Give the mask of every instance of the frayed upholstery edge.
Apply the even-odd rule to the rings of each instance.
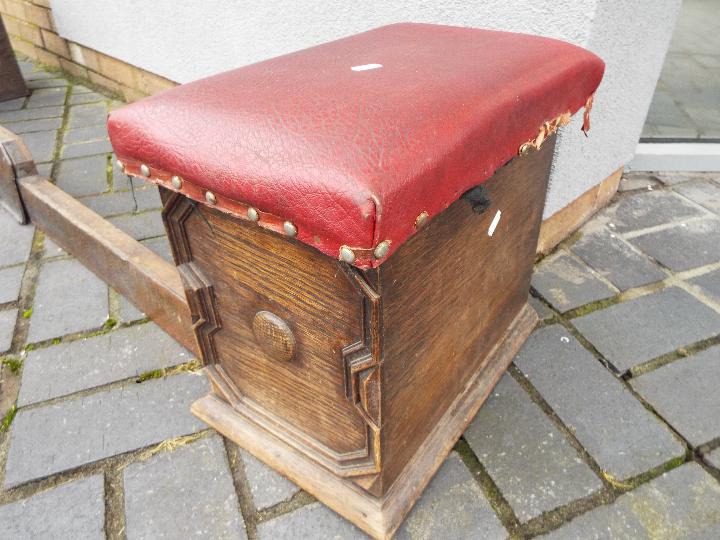
[[[568,111],[549,121],[544,122],[539,129],[536,137],[520,145],[518,152],[519,155],[525,155],[532,149],[539,150],[546,139],[551,135],[557,131],[559,127],[569,124],[571,119],[571,112]]]
[[[587,133],[590,129],[590,112],[591,112],[594,100],[594,94],[591,94],[588,98],[585,104],[583,116],[583,121],[582,130],[587,136]]]

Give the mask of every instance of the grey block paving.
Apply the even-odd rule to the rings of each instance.
[[[91,103],[107,100],[105,96],[88,90],[87,92],[82,93],[78,93],[74,89],[73,94],[70,98],[69,103],[72,105]]]
[[[690,137],[695,137],[697,134],[693,128],[683,128],[663,126],[650,126],[646,124],[642,132],[642,137],[647,138],[667,138],[677,134],[678,136],[682,136],[683,138]]]
[[[35,64],[29,61],[24,60],[16,57],[20,70],[24,77],[27,82],[28,76],[34,72],[35,72],[36,68]]]
[[[119,295],[118,320],[125,323],[138,321],[146,318],[146,314],[133,305],[130,301],[123,296]]]
[[[44,241],[44,257],[47,258],[62,256],[66,256],[69,255],[52,240],[50,238],[46,237]]]
[[[440,469],[397,533],[398,540],[414,540],[435,538],[474,539],[482,532],[482,539],[498,539],[507,537],[507,533],[498,520],[478,485],[457,455],[452,453]],[[315,503],[258,525],[258,537],[262,540],[318,539],[333,538],[347,540],[368,538],[363,532],[320,503]]]
[[[618,479],[630,478],[684,454],[684,447],[630,392],[618,379],[609,372],[561,326],[555,325],[535,330],[514,361],[561,419],[571,430],[581,444],[597,462],[601,469]]]
[[[140,242],[142,244],[157,254],[168,262],[174,265],[175,264],[173,258],[169,242],[166,236],[147,239]]]
[[[63,76],[61,73],[53,72],[46,71],[36,66],[31,63],[28,63],[28,68],[22,70],[26,82],[35,81],[46,79],[61,80],[67,84],[66,79],[58,79]]]
[[[687,119],[684,125],[691,126],[694,134],[688,135],[682,130],[668,126],[667,136],[675,138],[680,137],[712,137],[720,133],[720,117],[717,112],[717,104],[720,100],[720,54],[720,42],[717,37],[717,12],[714,3],[701,0],[686,0],[682,5],[681,10],[659,81],[656,90],[656,96],[661,93],[667,96],[670,105],[684,113]],[[646,127],[656,115],[665,113],[667,107],[656,109],[656,100],[653,100]]]
[[[682,171],[658,171],[653,173],[654,176],[664,184],[670,186],[677,186],[686,182],[691,182],[717,179],[718,174],[711,172],[700,172],[692,171],[688,172]]]
[[[133,382],[108,390],[59,402],[55,404],[30,409],[20,408],[13,422],[5,474],[5,488],[70,469],[108,457],[159,443],[163,440],[193,433],[205,428],[204,424],[189,412],[191,403],[209,391],[206,378],[199,373],[183,373],[165,378],[148,380],[140,384]]]
[[[103,103],[96,103],[94,104],[77,105],[69,107],[68,124],[68,128],[72,129],[85,126],[96,125],[105,125],[108,111],[107,106]]]
[[[684,110],[680,108],[671,95],[661,88],[657,88],[652,100],[642,137],[656,137],[660,138],[669,137],[673,137],[694,138],[698,137],[698,130],[693,120]]]
[[[56,88],[41,89],[33,91],[26,104],[26,108],[53,106],[64,105],[67,89],[64,87],[58,87]]]
[[[33,90],[43,88],[51,88],[65,86],[69,84],[67,80],[63,78],[53,78],[52,79],[53,75],[57,77],[59,74],[49,74],[47,78],[31,80],[26,81],[29,88]]]
[[[26,98],[24,97],[8,100],[0,102],[0,112],[12,111],[21,109],[24,105]]]
[[[601,275],[622,291],[664,279],[666,275],[650,259],[634,250],[626,243],[608,229],[604,227],[596,231],[583,235],[570,249]]]
[[[680,185],[676,187],[676,191],[687,197],[708,209],[720,215],[720,186],[710,182],[693,182]]]
[[[521,521],[526,521],[548,511],[590,494],[602,488],[602,482],[582,460],[560,432],[520,386],[509,374],[505,374],[465,433],[465,438]]]
[[[169,243],[166,236],[162,236],[140,241],[144,245],[171,264],[175,265],[172,255]],[[118,314],[120,321],[127,322],[137,321],[146,318],[146,315],[132,304],[128,299],[120,295],[119,302]]]
[[[28,343],[37,342],[73,333],[101,327],[108,317],[108,286],[74,258],[49,262],[43,265],[40,271],[28,336]]]
[[[60,106],[55,106],[51,107],[42,107],[31,109],[24,109],[6,112],[0,112],[0,124],[44,118],[61,117],[63,114],[64,107]],[[12,126],[8,124],[7,128],[12,130]]]
[[[532,278],[532,286],[559,311],[565,312],[585,304],[614,296],[616,292],[593,274],[589,268],[566,253],[560,252],[546,258],[537,266]]]
[[[191,354],[152,322],[68,343],[64,343],[30,352],[25,359],[18,402],[18,407],[54,398],[120,380],[136,376],[145,372],[185,363],[192,358]]]
[[[303,507],[291,513],[285,514],[266,522],[259,524],[257,530],[257,537],[261,540],[319,540],[323,539],[344,540],[369,540],[368,536],[348,521],[345,520],[328,508],[320,503],[314,503]]]
[[[7,266],[22,263],[26,261],[30,253],[35,229],[32,225],[19,225],[12,216],[3,209],[0,212],[0,239],[10,239],[0,242],[0,266]]]
[[[10,504],[0,506],[0,537],[15,540],[61,539],[84,540],[105,539],[104,525],[105,521],[104,486],[103,476],[99,474],[84,479],[76,480]]]
[[[126,215],[109,218],[108,221],[137,240],[142,240],[165,235],[165,229],[162,220],[161,215],[159,211],[150,211],[137,214]]]
[[[680,359],[630,381],[632,385],[652,406],[655,410],[687,440],[696,447],[720,437],[720,346],[715,346],[690,357]]]
[[[61,154],[61,158],[66,159],[101,154],[108,154],[113,151],[109,140],[97,140],[95,141],[84,142],[69,144],[63,147]]]
[[[0,355],[10,349],[17,317],[18,309],[11,309],[9,310],[0,311]]]
[[[716,448],[715,450],[704,456],[705,461],[720,471],[720,448]]]
[[[63,140],[65,144],[77,143],[82,142],[107,139],[107,130],[105,125],[99,124],[101,125],[88,126],[67,130],[64,135]]]
[[[720,261],[720,219],[696,220],[655,232],[636,237],[629,241],[636,247],[675,272],[679,272]]]
[[[529,305],[535,310],[539,318],[542,320],[550,318],[553,316],[554,312],[541,301],[533,296],[529,296],[528,301]]]
[[[702,211],[686,200],[674,193],[662,191],[651,191],[623,198],[620,202],[609,207],[600,213],[603,221],[607,222],[609,227],[618,232],[625,232],[637,230],[703,215]]]
[[[594,509],[547,535],[548,539],[644,539],[648,540],[690,538],[700,540],[720,537],[720,521],[717,516],[720,505],[720,484],[696,463],[689,463],[673,470],[630,492],[622,495],[612,504]]]
[[[660,292],[644,296],[599,310],[572,320],[574,325],[618,370],[623,371],[646,361],[674,351],[679,348],[708,338],[720,333],[720,314],[705,305],[686,292],[676,287],[670,287]]]
[[[720,138],[720,112],[718,111],[717,104],[720,100],[720,84],[717,89],[699,93],[701,97],[699,102],[689,104],[686,107],[687,112],[693,119],[697,123],[705,122],[709,124],[700,134],[700,138],[715,139]],[[713,100],[712,104],[707,103],[708,100]]]
[[[146,461],[129,465],[124,472],[126,529],[128,539],[143,539],[172,538],[176,539],[201,538],[210,540],[241,539],[247,538],[223,444],[219,435],[180,447],[172,452],[158,454]]]
[[[52,161],[54,154],[57,135],[56,129],[51,131],[47,131],[28,133],[23,135],[23,139],[31,153],[36,163]]]
[[[301,490],[299,487],[278,473],[244,450],[240,449],[246,477],[251,493],[254,505],[259,510],[267,509],[281,502],[290,498]]]
[[[24,271],[24,266],[17,266],[0,270],[0,304],[9,302],[13,302],[17,300],[19,296],[22,278]]]
[[[10,125],[12,132],[19,134],[23,134],[42,131],[58,130],[62,124],[62,118],[58,117],[50,118],[30,120],[14,123]]]
[[[82,196],[98,194],[108,190],[107,171],[108,164],[106,155],[98,155],[94,156],[84,157],[60,161],[59,168],[56,178],[56,185],[71,195],[76,196]]]
[[[51,170],[53,165],[53,162],[49,162],[45,163],[36,164],[37,166],[38,174],[46,178],[49,178],[51,174]]]
[[[618,186],[618,190],[620,193],[628,191],[653,189],[655,187],[660,185],[659,181],[650,173],[644,172],[625,172],[622,176]]]
[[[709,68],[716,68],[720,67],[720,60],[719,55],[711,55],[695,55],[695,59],[703,66]]]
[[[91,89],[86,87],[82,85],[74,85],[72,91],[72,95],[87,93],[93,92]]]
[[[103,217],[107,217],[134,212],[136,202],[138,211],[154,209],[160,209],[162,205],[157,188],[151,188],[135,189],[135,198],[131,191],[115,192],[83,198],[79,200],[85,205]]]
[[[696,286],[700,287],[701,291],[711,299],[716,302],[720,303],[720,269],[718,269],[688,280],[688,282]]]
[[[476,539],[480,533],[485,540],[507,538],[507,532],[501,524],[476,481],[457,455],[453,451],[441,467],[400,528],[396,536],[397,540],[416,540],[433,538]]]

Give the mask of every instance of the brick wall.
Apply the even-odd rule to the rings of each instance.
[[[75,77],[88,81],[118,94],[127,101],[133,101],[176,85],[177,83],[84,46],[62,38],[55,30],[49,0],[0,0],[0,12],[14,50],[51,68],[62,70]]]

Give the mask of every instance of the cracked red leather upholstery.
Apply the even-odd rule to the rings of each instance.
[[[391,25],[183,85],[142,100],[110,113],[108,124],[112,146],[129,174],[139,174],[140,163],[149,166],[152,180],[175,190],[170,181],[172,174],[183,178],[181,192],[205,203],[205,190],[213,192],[217,208],[247,219],[247,207],[258,210],[259,224],[281,232],[285,220],[296,225],[298,239],[335,258],[343,245],[354,249],[356,267],[376,267],[416,231],[416,219],[424,211],[432,218],[470,188],[482,182],[513,157],[524,142],[534,139],[543,123],[580,109],[597,88],[605,68],[601,59],[582,48],[551,39],[513,33],[423,24]],[[371,250],[385,240],[391,241],[388,254],[377,260]]]

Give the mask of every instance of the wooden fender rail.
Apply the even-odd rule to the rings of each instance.
[[[193,332],[190,312],[179,273],[175,267],[44,178],[37,175],[29,152],[18,136],[0,126],[0,204],[22,223],[24,215],[56,243],[129,300],[181,344],[197,356],[199,353]]]

